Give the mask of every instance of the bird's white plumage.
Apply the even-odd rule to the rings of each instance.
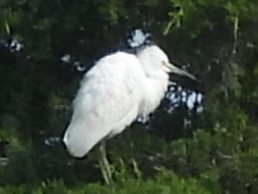
[[[87,72],[81,82],[80,88],[73,103],[73,115],[70,123],[65,133],[63,140],[71,154],[76,157],[81,157],[88,153],[96,144],[105,138],[111,137],[121,132],[139,116],[146,117],[156,109],[164,95],[168,85],[168,67],[173,67],[169,63],[168,58],[162,50],[156,46],[148,46],[135,55],[122,52],[118,52],[107,56],[99,60],[92,69]]]

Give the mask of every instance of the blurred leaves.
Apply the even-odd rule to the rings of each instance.
[[[146,0],[140,1],[132,0],[118,1],[120,0],[96,1],[83,0],[75,1],[47,0],[1,0],[0,5],[0,143],[0,162],[0,180],[0,193],[124,193],[213,193],[256,194],[258,190],[258,88],[257,84],[258,80],[258,3],[253,0],[218,0],[214,1],[202,0]],[[65,55],[72,56],[74,61],[89,69],[97,59],[113,51],[128,49],[124,36],[139,27],[152,35],[153,40],[165,50],[173,63],[186,69],[198,77],[198,85],[171,76],[171,81],[180,82],[170,87],[167,97],[146,124],[135,123],[129,129],[108,142],[108,155],[115,173],[115,184],[108,186],[103,186],[94,151],[81,160],[73,159],[68,155],[61,142],[62,133],[70,118],[70,105],[78,87],[79,81],[83,75],[72,65],[62,62],[61,58]],[[201,95],[202,99],[192,98],[192,109],[186,104],[193,92]]]

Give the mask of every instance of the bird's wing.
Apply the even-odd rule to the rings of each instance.
[[[105,137],[114,135],[120,132],[134,120],[135,120],[138,114],[138,110],[141,99],[141,81],[143,74],[140,64],[135,56],[123,53],[117,53],[100,60],[85,76],[81,83],[80,88],[74,101],[74,110],[72,118],[64,137],[64,141],[70,153],[77,157],[82,157],[96,144]]]

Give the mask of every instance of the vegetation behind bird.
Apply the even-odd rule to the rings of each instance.
[[[257,31],[257,1],[201,1],[177,0],[109,1],[49,1],[33,0],[15,1],[1,0],[0,49],[0,134],[1,142],[8,142],[1,151],[1,158],[6,158],[7,163],[0,166],[0,193],[64,193],[69,192],[78,193],[82,192],[145,193],[171,193],[177,191],[181,193],[225,193],[244,194],[257,193],[257,136],[257,46],[258,42]],[[205,92],[200,103],[196,104],[194,109],[189,109],[181,92],[188,91],[189,84],[185,83],[183,88],[178,86],[170,88],[168,95],[173,96],[178,100],[172,102],[165,98],[158,109],[144,125],[136,122],[133,126],[134,130],[127,130],[120,136],[115,137],[109,142],[110,160],[114,166],[115,180],[113,186],[100,185],[101,175],[96,166],[96,158],[88,156],[86,160],[73,160],[66,152],[59,139],[67,121],[67,113],[83,73],[77,70],[77,63],[66,63],[59,59],[68,53],[73,59],[88,68],[96,60],[105,55],[123,40],[124,35],[133,29],[139,28],[152,35],[152,39],[166,50],[169,58],[174,64],[185,65],[187,70],[198,77]],[[13,45],[16,41],[24,46],[17,50]]]

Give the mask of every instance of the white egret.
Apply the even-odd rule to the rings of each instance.
[[[76,157],[83,157],[97,144],[120,133],[138,117],[146,117],[157,108],[165,94],[169,83],[169,73],[174,73],[195,79],[195,77],[171,64],[166,54],[157,46],[151,45],[139,50],[135,55],[123,52],[117,52],[101,58],[85,75],[81,82],[79,90],[73,102],[73,114],[69,125],[65,133],[63,140],[70,154]],[[110,182],[111,176],[111,172],[103,143],[100,147],[101,155],[100,166],[106,183]]]

